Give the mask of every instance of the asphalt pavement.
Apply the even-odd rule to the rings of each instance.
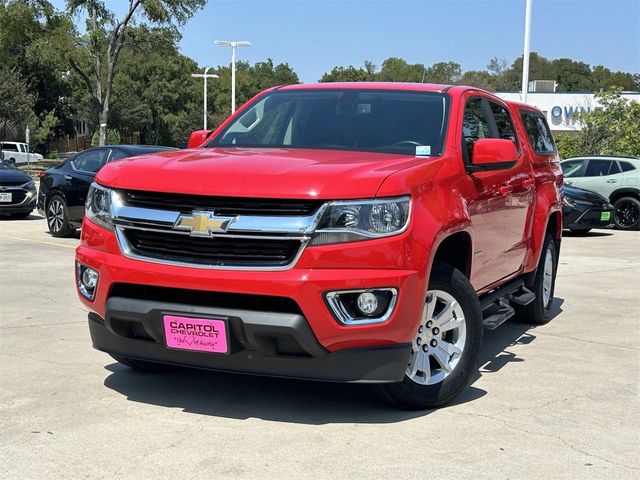
[[[598,230],[584,236],[565,236],[562,245],[553,320],[545,326],[533,327],[509,322],[496,331],[486,333],[480,372],[453,405],[435,411],[401,412],[379,402],[362,386],[306,382],[187,370],[166,374],[144,374],[127,369],[90,346],[85,309],[76,298],[72,258],[79,239],[56,239],[47,235],[44,219],[34,214],[27,220],[0,220],[0,479],[206,479],[356,478],[535,479],[640,479],[640,233]]]

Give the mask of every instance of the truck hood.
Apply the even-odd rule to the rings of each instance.
[[[160,153],[126,159],[106,165],[97,175],[96,182],[106,186],[121,189],[224,196],[275,198],[297,198],[340,199],[373,197],[386,177],[393,173],[426,159],[403,155],[331,150],[256,148],[218,148],[214,149],[194,149]]]

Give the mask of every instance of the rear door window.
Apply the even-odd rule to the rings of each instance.
[[[17,152],[18,150],[17,145],[13,143],[5,143],[3,144],[2,145],[2,149],[8,151],[13,151]]]
[[[604,176],[609,175],[609,171],[611,167],[611,160],[591,159],[588,163],[585,172],[584,176],[589,177]]]
[[[520,150],[511,116],[505,107],[499,104],[490,101],[489,104],[495,120],[499,138],[510,140],[514,143],[518,151]]]
[[[78,154],[72,162],[76,170],[91,173],[97,173],[104,164],[106,160],[107,149],[94,149]]]
[[[545,119],[542,115],[535,112],[525,110],[521,110],[521,118],[530,143],[534,151],[539,154],[552,154],[556,153],[556,147],[551,132]]]
[[[111,149],[111,153],[108,162],[115,161],[128,157],[127,153],[122,150],[113,148],[115,149]]]

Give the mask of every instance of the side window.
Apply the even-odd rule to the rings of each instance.
[[[123,150],[117,149],[112,149],[111,152],[109,159],[110,163],[112,161],[116,161],[128,157],[127,152],[126,154]]]
[[[591,159],[588,163],[584,176],[587,177],[605,176],[609,174],[609,170],[612,162],[609,160],[603,160]]]
[[[515,145],[518,151],[520,150],[512,120],[506,108],[494,102],[489,102],[490,107],[496,123],[499,138],[511,140]]]
[[[622,170],[622,172],[626,172],[634,170],[635,168],[632,164],[628,162],[620,161],[619,163]]]
[[[17,145],[12,143],[3,143],[2,145],[2,149],[8,151],[13,151],[17,152],[18,150]]]
[[[577,177],[581,176],[581,173],[584,162],[584,160],[566,160],[568,161],[562,162],[561,167],[563,171],[564,176],[568,178]]]
[[[608,174],[610,175],[617,174],[621,173],[620,167],[619,167],[617,162],[615,161],[611,161],[610,164],[611,162],[610,168]]]
[[[463,142],[467,150],[469,162],[472,159],[473,147],[476,141],[482,138],[490,138],[490,134],[489,123],[484,111],[481,98],[473,98],[466,103],[463,118]]]
[[[521,110],[521,117],[530,143],[535,152],[541,154],[549,154],[556,153],[556,148],[550,130],[544,117],[534,112],[523,110]]]
[[[107,150],[103,149],[94,149],[96,150],[91,150],[78,154],[73,161],[73,164],[76,170],[93,173],[97,173],[104,164],[106,160],[106,154]]]

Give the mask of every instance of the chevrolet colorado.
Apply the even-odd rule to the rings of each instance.
[[[563,179],[554,143],[542,113],[528,105],[505,102],[487,92],[463,86],[387,83],[329,83],[275,87],[257,95],[213,132],[193,132],[187,150],[166,152],[109,163],[98,173],[88,196],[80,244],[76,252],[76,279],[80,299],[89,309],[89,327],[93,345],[129,367],[153,372],[171,365],[328,381],[368,383],[384,400],[404,409],[434,408],[450,401],[470,380],[479,358],[484,329],[494,329],[510,318],[537,324],[549,322],[562,229],[560,187]]]

